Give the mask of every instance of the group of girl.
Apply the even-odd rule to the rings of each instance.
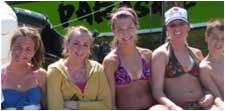
[[[189,46],[187,42],[188,33],[190,30],[190,25],[188,21],[188,15],[186,10],[180,7],[171,7],[165,14],[165,24],[168,40],[162,45],[153,51],[136,46],[138,25],[138,18],[136,13],[131,8],[125,7],[121,7],[116,12],[111,15],[111,28],[114,35],[114,39],[112,45],[112,49],[104,59],[102,64],[89,59],[91,52],[91,48],[93,41],[92,35],[88,29],[82,26],[70,27],[65,37],[63,54],[64,58],[61,59],[49,66],[47,71],[41,68],[44,55],[44,49],[42,41],[38,31],[29,27],[23,27],[19,28],[13,37],[10,46],[12,59],[9,63],[2,66],[1,71],[2,94],[4,99],[1,105],[3,109],[97,109],[150,109],[154,110],[165,109],[179,110],[184,109],[223,109],[223,95],[224,91],[223,68],[224,29],[223,20],[217,19],[209,21],[205,35],[205,40],[208,45],[208,50],[209,54],[204,58],[200,50]]]

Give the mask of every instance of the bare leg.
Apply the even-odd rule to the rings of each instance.
[[[169,110],[169,108],[163,105],[157,104],[159,105],[155,105],[153,106],[148,110]]]

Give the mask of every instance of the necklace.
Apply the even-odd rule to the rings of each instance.
[[[20,81],[15,82],[15,78],[14,79],[10,77],[11,80],[10,81],[14,83],[17,89],[21,89],[23,86],[22,84],[24,84],[23,82],[24,82],[25,79],[27,79],[27,77],[23,78],[20,79]],[[4,72],[3,79],[7,76],[7,73],[12,73],[12,72],[10,72],[10,70],[9,67],[6,68]],[[27,71],[24,72],[27,73],[29,72],[29,68],[26,69]],[[9,71],[8,70],[9,70]],[[12,81],[11,81],[12,80]]]
[[[75,69],[71,67],[71,66],[68,62],[66,63],[67,69],[72,79],[73,83],[78,84],[85,83],[86,81],[85,66],[83,63],[82,66],[79,68],[75,70]]]
[[[19,90],[22,86],[21,84],[17,84],[16,86]]]

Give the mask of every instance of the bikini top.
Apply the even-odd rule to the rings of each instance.
[[[25,109],[36,110],[41,109],[40,102],[41,104],[41,89],[38,85],[38,80],[37,82],[35,77],[34,75],[33,77],[36,82],[37,86],[29,89],[25,91],[21,92],[13,89],[2,89],[2,95],[4,99],[4,100],[1,105],[2,109],[12,109],[21,110]],[[2,71],[2,82],[4,82],[6,74],[6,71]],[[33,73],[31,74],[33,75]]]
[[[166,64],[165,77],[168,78],[172,78],[177,77],[184,74],[188,73],[194,76],[199,77],[200,71],[199,64],[198,60],[199,61],[192,51],[191,50],[191,49],[186,46],[188,49],[188,51],[190,55],[194,62],[193,66],[192,67],[189,71],[184,71],[184,69],[182,65],[180,64],[175,55],[172,47],[170,43],[169,42],[167,48],[169,51],[169,61],[167,65]]]
[[[132,81],[128,73],[122,64],[122,62],[118,52],[118,49],[116,49],[116,55],[118,55],[118,60],[119,62],[118,67],[114,74],[116,85],[123,85],[131,83]],[[150,68],[146,61],[145,61],[143,57],[139,52],[140,58],[141,56],[142,66],[142,74],[140,79],[138,80],[147,80],[149,78],[150,74]],[[135,81],[134,79],[133,81]]]

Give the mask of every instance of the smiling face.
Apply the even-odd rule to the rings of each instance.
[[[113,32],[117,40],[120,44],[134,44],[136,41],[136,34],[137,28],[135,24],[131,18],[129,17],[124,17],[122,18],[117,18],[114,23]]]
[[[13,44],[12,43],[11,50],[12,62],[15,62],[21,64],[25,64],[31,61],[32,57],[33,57],[35,52],[34,49],[34,44],[33,40],[29,37],[23,37],[21,36],[17,38]]]
[[[189,24],[186,22],[182,20],[175,20],[171,22],[167,25],[166,26],[167,31],[168,35],[169,36],[171,40],[183,40],[185,41],[188,35],[188,33],[190,29]]]
[[[90,54],[91,41],[89,36],[91,36],[87,34],[89,33],[82,32],[78,33],[77,32],[73,32],[70,37],[70,39],[66,44],[66,45],[68,52],[68,57],[71,58],[75,58],[79,60],[83,60],[89,56]]]
[[[208,50],[212,53],[214,54],[223,53],[224,49],[224,31],[222,30],[220,30],[216,28],[215,28],[210,31],[212,32],[207,34],[206,32],[205,37],[206,37],[205,40],[207,42],[208,46]]]

